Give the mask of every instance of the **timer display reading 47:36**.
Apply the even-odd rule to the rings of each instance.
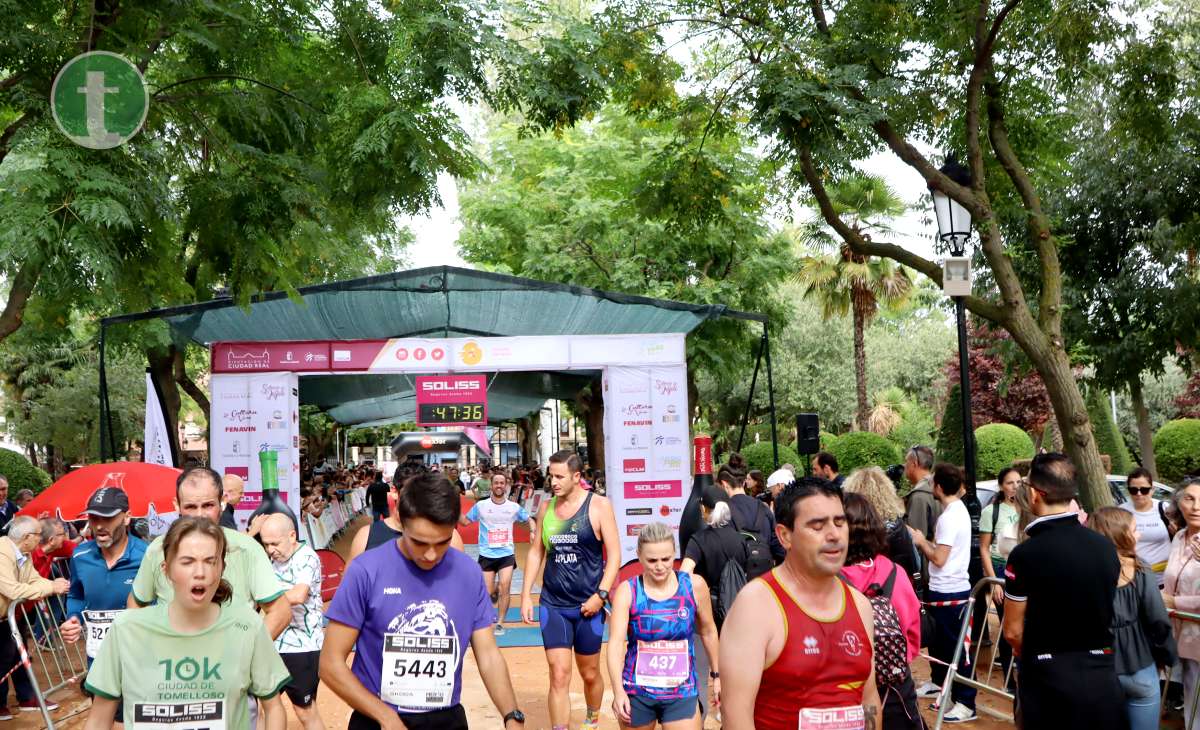
[[[419,419],[420,424],[466,423],[483,421],[485,405],[481,403],[471,404],[438,405],[430,404],[421,404]]]

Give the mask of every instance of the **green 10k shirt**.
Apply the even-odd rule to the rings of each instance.
[[[124,612],[113,624],[88,674],[84,688],[98,696],[125,701],[123,721],[130,730],[249,730],[247,695],[270,699],[291,679],[259,616],[241,604],[223,606],[218,620],[206,630],[192,634],[181,634],[170,627],[165,602],[142,609]]]

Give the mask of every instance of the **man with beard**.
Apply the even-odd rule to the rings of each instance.
[[[133,580],[142,562],[147,546],[143,541],[129,533],[129,501],[125,491],[115,487],[101,487],[91,496],[84,511],[94,540],[78,545],[70,559],[70,585],[67,597],[67,619],[60,627],[63,638],[68,644],[80,640],[86,626],[85,652],[90,666],[113,621],[126,607]]]
[[[848,550],[849,530],[840,492],[823,479],[804,477],[784,489],[775,500],[776,532],[787,553],[783,563],[743,587],[723,625],[719,650],[721,667],[727,670],[722,678],[721,705],[725,729],[792,730],[811,727],[842,727],[875,730],[881,726],[881,704],[874,677],[873,650],[873,609],[863,595],[839,578]]]

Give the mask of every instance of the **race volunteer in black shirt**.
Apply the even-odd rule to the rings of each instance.
[[[1019,658],[1019,682],[1017,714],[1020,727],[1030,730],[1050,729],[1123,730],[1128,727],[1112,651],[1112,612],[1120,568],[1115,549],[1110,541],[1081,525],[1068,506],[1077,493],[1075,466],[1063,454],[1041,454],[1033,460],[1029,477],[1029,501],[1036,518],[1026,529],[1027,539],[1011,552],[1006,568],[1004,635]]]

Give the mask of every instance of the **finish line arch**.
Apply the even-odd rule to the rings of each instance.
[[[278,451],[281,494],[289,504],[299,505],[300,469],[299,427],[300,379],[345,375],[399,375],[407,382],[417,375],[529,372],[545,373],[600,372],[604,398],[604,468],[620,534],[623,563],[636,559],[636,538],[641,526],[653,521],[666,522],[678,531],[691,480],[685,336],[678,333],[509,337],[268,342],[214,342],[211,347],[210,461],[217,472],[237,474],[246,480],[246,493],[237,515],[243,522],[258,505],[262,484],[258,452]],[[388,396],[397,408],[405,409],[410,393],[402,391]],[[451,436],[433,431],[429,436]]]

